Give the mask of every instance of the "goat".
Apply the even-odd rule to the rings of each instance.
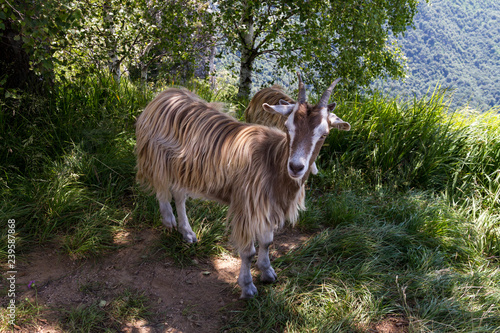
[[[262,105],[267,112],[288,116],[286,123],[287,133],[277,129],[259,125],[242,123],[220,111],[212,104],[207,103],[188,90],[171,88],[159,94],[145,109],[137,119],[136,128],[137,181],[155,194],[159,202],[163,225],[170,229],[177,226],[186,242],[197,242],[196,236],[189,224],[185,208],[186,196],[201,197],[229,205],[228,216],[231,227],[231,238],[241,257],[241,265],[238,283],[242,290],[240,298],[250,298],[257,294],[250,270],[252,257],[256,254],[254,243],[258,240],[259,250],[257,266],[261,272],[261,281],[274,282],[277,276],[269,261],[269,247],[273,240],[273,232],[287,220],[294,224],[298,217],[298,211],[304,209],[304,182],[308,179],[310,165],[318,154],[324,139],[333,126],[349,131],[350,125],[331,113],[327,112],[326,103],[337,81],[326,90],[318,106],[310,106],[305,99],[305,90],[299,74],[299,103],[284,105]],[[170,202],[173,196],[175,202],[178,218],[176,222]]]
[[[263,89],[256,93],[250,102],[244,113],[245,121],[248,123],[252,123],[276,127],[286,132],[287,130],[286,125],[285,127],[286,116],[276,113],[265,112],[262,106],[265,102],[270,105],[282,105],[295,104],[296,102],[286,94],[281,86],[277,85],[273,85],[272,87]]]
[[[266,103],[270,105],[286,105],[295,104],[296,102],[286,94],[281,86],[277,85],[273,85],[272,87],[263,89],[256,93],[250,102],[244,113],[245,121],[248,123],[253,123],[278,128],[286,132],[287,130],[286,125],[285,127],[286,116],[276,113],[273,114],[265,111],[262,104]],[[311,173],[316,175],[318,171],[315,161],[311,166]],[[332,103],[327,106],[328,111],[332,111],[336,108],[336,103]]]

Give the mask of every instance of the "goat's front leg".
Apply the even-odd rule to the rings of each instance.
[[[251,272],[251,265],[252,259],[256,252],[253,243],[250,247],[244,250],[240,250],[239,253],[241,260],[241,264],[240,273],[238,279],[238,283],[242,291],[240,299],[246,299],[254,297],[257,293],[257,289],[253,283]]]
[[[189,243],[197,242],[196,234],[193,231],[189,223],[186,212],[185,202],[187,196],[185,192],[179,191],[181,192],[173,192],[178,218],[177,224],[178,226],[178,231],[182,234],[185,241]]]
[[[269,257],[269,247],[273,241],[273,230],[269,230],[258,236],[259,248],[257,266],[261,272],[261,276],[260,278],[262,282],[271,283],[276,281],[277,276],[274,270],[271,265]]]

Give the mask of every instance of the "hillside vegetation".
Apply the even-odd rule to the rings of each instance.
[[[449,113],[446,92],[436,91],[431,97],[401,101],[378,95],[340,100],[336,113],[353,125],[350,132],[332,132],[321,152],[318,162],[320,173],[308,180],[307,201],[308,210],[301,215],[298,228],[312,236],[295,250],[277,259],[278,283],[271,285],[259,285],[259,296],[234,310],[230,307],[220,308],[221,316],[228,318],[222,332],[365,332],[387,318],[397,318],[409,332],[500,332],[500,119],[495,110],[485,114]],[[89,77],[74,83],[59,84],[44,98],[34,98],[28,94],[11,97],[1,103],[0,134],[0,222],[5,231],[7,219],[15,219],[18,261],[33,249],[50,245],[74,260],[98,257],[120,249],[113,239],[120,232],[149,228],[161,233],[163,246],[154,253],[165,253],[181,265],[196,265],[193,259],[217,256],[228,249],[227,232],[223,225],[225,208],[217,204],[201,205],[195,200],[188,213],[200,243],[187,246],[178,235],[164,233],[155,197],[139,189],[135,182],[134,123],[138,114],[163,86],[137,86],[125,79],[118,84],[108,77]],[[98,303],[89,305],[83,304],[67,310],[72,314],[59,318],[59,325],[67,331],[109,331],[110,324]],[[207,83],[194,81],[189,87],[208,100],[224,101],[241,113],[245,105],[235,104],[236,88],[229,85],[213,92]],[[29,332],[39,315],[53,310],[50,304],[21,304],[17,323]],[[142,310],[134,316],[153,324],[166,320],[147,311],[151,301],[141,297]],[[7,257],[7,232],[0,235],[2,263]],[[0,323],[2,331],[12,328],[4,319]],[[123,325],[121,317],[116,317],[112,327]],[[2,303],[1,314],[7,314],[6,304]]]
[[[500,2],[493,0],[478,1],[474,0],[440,0],[427,3],[423,1],[419,4],[419,10],[414,19],[415,30],[410,28],[404,37],[398,39],[407,58],[408,71],[406,79],[397,81],[383,82],[377,82],[376,86],[393,95],[406,95],[414,93],[419,97],[423,96],[428,90],[440,85],[454,90],[452,106],[454,108],[468,104],[473,108],[484,111],[496,105],[500,105],[500,57]]]

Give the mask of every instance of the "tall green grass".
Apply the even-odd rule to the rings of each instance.
[[[403,189],[416,187],[440,190],[446,188],[448,180],[460,158],[459,154],[464,144],[464,138],[461,133],[462,129],[453,127],[446,99],[446,92],[437,90],[429,97],[410,100],[388,99],[376,93],[373,97],[342,102],[335,111],[344,119],[351,122],[352,130],[346,133],[334,132],[330,135],[322,154],[329,157],[320,159],[327,167],[335,163],[351,166],[362,171],[372,183],[387,184]]]
[[[474,194],[479,195],[493,205],[498,205],[500,173],[500,120],[497,107],[483,114],[464,109],[463,111],[449,110],[448,91],[436,89],[430,96],[411,100],[389,99],[377,93],[369,98],[347,100],[339,105],[336,112],[352,124],[353,130],[349,132],[333,132],[329,137],[320,159],[326,169],[337,168],[353,168],[360,171],[371,184],[386,184],[403,190],[413,188],[448,191],[451,200],[466,199]]]
[[[113,245],[114,230],[127,224],[133,214],[133,203],[138,195],[134,189],[135,158],[133,152],[135,141],[133,134],[135,117],[152,97],[152,92],[124,81],[119,85],[105,77],[92,77],[82,81],[53,86],[48,96],[34,96],[28,94],[2,104],[2,140],[0,176],[3,184],[0,194],[0,211],[3,223],[8,219],[16,219],[17,249],[22,250],[24,244],[42,244],[55,239],[74,257],[97,253]],[[1,242],[5,241],[4,233]]]

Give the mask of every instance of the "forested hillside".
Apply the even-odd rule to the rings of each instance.
[[[415,92],[419,96],[438,85],[454,89],[453,102],[452,107],[461,106],[468,103],[470,107],[485,110],[500,103],[500,2],[496,0],[433,0],[428,3],[422,1],[419,5],[419,11],[414,20],[415,29],[409,29],[405,37],[399,39],[407,59],[408,71],[407,78],[403,81],[378,82],[375,86],[394,95],[407,95]]]

